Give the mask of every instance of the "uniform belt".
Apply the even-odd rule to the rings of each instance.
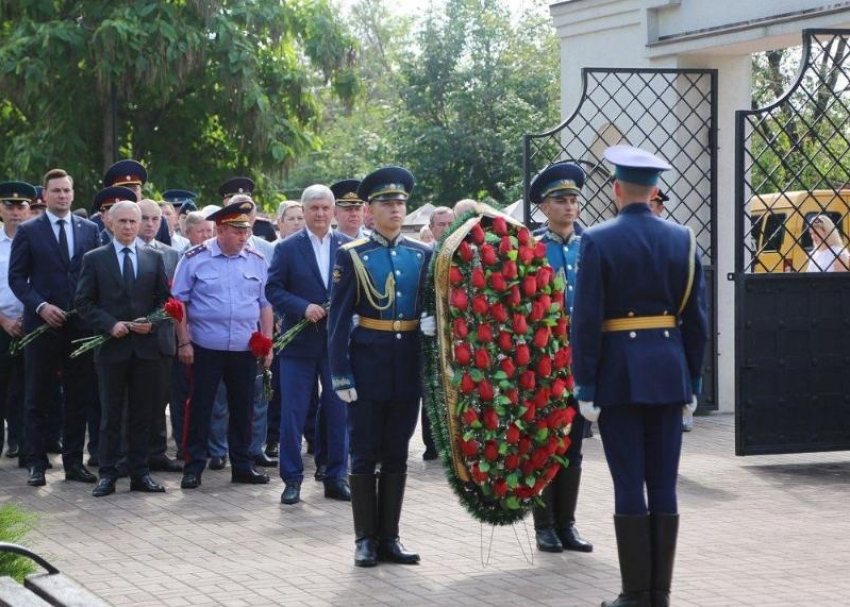
[[[363,317],[360,317],[358,324],[361,327],[374,330],[392,332],[405,332],[416,331],[419,327],[419,320],[381,320]]]
[[[619,318],[604,320],[602,324],[602,333],[653,329],[668,329],[677,327],[677,320],[675,316],[671,315],[657,315],[650,316]]]

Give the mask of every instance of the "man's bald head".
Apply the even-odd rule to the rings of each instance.
[[[141,213],[141,222],[138,237],[147,243],[153,242],[160,227],[162,215],[162,211],[159,205],[154,201],[150,199],[144,199],[138,202],[138,207]]]

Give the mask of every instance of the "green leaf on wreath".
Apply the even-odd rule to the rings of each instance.
[[[451,380],[453,385],[455,386],[459,386],[460,385],[462,380],[463,374],[461,371],[456,371],[453,375]]]
[[[508,449],[508,445],[506,442],[502,442],[499,446],[498,451],[500,455],[504,455],[507,453]]]
[[[522,416],[528,409],[528,408],[524,406],[520,406],[518,409],[517,414],[518,417]]]
[[[505,504],[508,509],[515,510],[520,509],[520,505],[519,501],[516,496],[510,496],[505,502]]]
[[[493,378],[497,380],[503,380],[507,379],[507,374],[503,371],[500,370],[493,374]]]
[[[536,478],[533,476],[529,476],[524,479],[524,484],[530,488],[533,488],[536,483]]]
[[[515,489],[519,482],[519,473],[516,472],[509,475],[506,480],[507,484],[511,489]]]
[[[561,291],[565,290],[564,289],[564,279],[559,276],[554,279],[553,284],[556,290]]]
[[[508,406],[511,404],[510,398],[504,395],[500,395],[495,398],[495,402],[497,405]],[[502,415],[501,412],[500,415]],[[501,388],[501,383],[500,386]]]
[[[507,253],[507,257],[512,261],[516,261],[518,257],[518,251],[516,250],[512,250]]]
[[[474,438],[476,434],[476,432],[470,430],[466,432],[465,432],[463,436],[463,441],[468,441]]]
[[[482,472],[489,472],[490,468],[490,463],[486,461],[481,461],[479,464],[479,470]]]
[[[550,327],[553,327],[557,325],[557,320],[553,318],[548,318],[544,320],[544,324],[545,324]]]
[[[542,428],[537,431],[535,435],[535,439],[539,442],[545,441],[549,435],[549,428]]]
[[[557,302],[553,302],[550,306],[549,311],[547,311],[551,314],[554,314],[558,312],[561,308],[560,303]]]
[[[477,369],[472,369],[469,373],[471,379],[477,383],[481,382],[484,378],[484,375],[481,370]]]
[[[475,420],[470,426],[475,429],[479,429],[482,428],[482,424],[479,420]]]
[[[503,391],[510,389],[511,385],[511,384],[507,379],[500,381],[498,384],[499,388]],[[510,402],[509,399],[508,402]]]

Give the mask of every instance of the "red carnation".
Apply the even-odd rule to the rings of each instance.
[[[504,352],[509,352],[513,351],[514,347],[514,343],[510,333],[506,331],[502,331],[499,335],[498,340],[498,345],[500,349]]]
[[[521,313],[516,313],[513,315],[512,326],[514,333],[521,336],[526,334],[528,330],[527,322],[525,316]]]
[[[571,423],[574,419],[575,415],[577,414],[576,410],[572,407],[567,407],[562,411],[564,411],[565,423]]]
[[[552,362],[550,356],[542,356],[538,361],[536,369],[538,375],[542,377],[549,377],[552,372]]]
[[[265,358],[271,351],[273,342],[271,338],[264,335],[260,331],[256,331],[251,334],[249,341],[249,348],[252,354],[256,358]]]
[[[564,369],[568,363],[568,356],[564,349],[559,349],[555,354],[553,358],[553,367],[558,370]]]
[[[536,405],[530,401],[526,401],[526,405],[527,409],[523,414],[521,418],[524,421],[529,422],[533,421],[536,415]]]
[[[499,236],[505,236],[508,232],[506,220],[502,217],[495,217],[492,221],[492,228],[494,233]]]
[[[518,485],[515,491],[518,498],[523,500],[532,498],[534,494],[534,490],[529,487],[523,484],[524,485]]]
[[[483,324],[478,326],[477,333],[477,338],[478,342],[483,343],[490,343],[493,339],[492,327],[487,324]]]
[[[174,298],[168,298],[164,306],[164,310],[167,315],[178,323],[183,321],[184,315],[184,311],[182,303],[178,300]]]
[[[478,463],[476,463],[472,466],[471,470],[473,478],[478,484],[485,482],[488,478],[488,474],[481,471]]]
[[[498,497],[502,497],[507,494],[508,486],[506,480],[503,478],[499,478],[494,482],[493,488],[494,494]]]
[[[505,458],[504,463],[505,469],[508,471],[512,471],[516,469],[519,465],[519,457],[515,454],[510,454]]]
[[[527,245],[531,240],[531,235],[527,228],[522,227],[518,232],[517,237],[518,241],[520,245]]]
[[[485,239],[485,234],[482,228],[479,223],[474,225],[469,232],[469,236],[473,243],[480,245],[484,243]]]
[[[512,424],[508,429],[506,433],[506,442],[509,444],[518,444],[520,436],[520,432],[516,425]]]
[[[566,335],[567,331],[567,322],[565,317],[561,316],[558,320],[556,325],[552,329],[552,333],[557,337],[561,337]]]
[[[485,295],[478,295],[473,298],[472,306],[473,310],[476,314],[483,316],[487,314],[489,308],[489,304]]]
[[[522,245],[519,249],[518,260],[524,265],[528,265],[533,261],[534,257],[534,250],[531,248]]]
[[[463,275],[460,269],[456,266],[452,265],[450,269],[449,276],[449,280],[452,286],[458,286],[462,284],[463,280]]]
[[[495,440],[487,441],[484,451],[484,457],[491,461],[495,461],[499,455],[498,450],[498,446]]]
[[[461,391],[466,394],[472,393],[476,389],[476,385],[474,381],[469,374],[464,374],[461,380]]]
[[[522,366],[526,366],[530,361],[530,351],[529,347],[525,344],[521,344],[517,346],[515,358],[518,365]]]
[[[489,402],[493,400],[494,396],[494,391],[492,386],[488,380],[482,380],[478,385],[478,392],[480,397],[482,401]]]
[[[518,448],[518,452],[520,456],[527,454],[530,449],[532,445],[532,440],[529,436],[525,435],[520,438]]]
[[[548,451],[543,448],[534,451],[531,457],[531,461],[534,469],[540,469],[544,467],[548,461],[549,457]]]
[[[472,261],[473,257],[473,252],[471,247],[468,242],[464,240],[459,244],[457,251],[464,262],[468,262]]]
[[[533,371],[527,370],[520,374],[519,381],[519,385],[521,389],[526,390],[533,390],[535,387],[535,376]]]
[[[533,341],[535,346],[541,349],[545,348],[549,341],[550,334],[550,330],[548,326],[543,326],[538,328],[534,335]]]
[[[458,318],[453,321],[453,333],[456,338],[461,339],[465,339],[468,335],[469,331],[468,326],[465,320],[461,318]]]
[[[504,276],[508,280],[515,280],[518,276],[518,270],[517,266],[515,262],[511,260],[506,260],[502,265],[502,272]]]
[[[454,350],[454,357],[458,364],[462,366],[465,366],[470,364],[472,358],[472,354],[470,345],[466,343],[456,344]]]
[[[562,379],[558,378],[552,383],[551,390],[551,394],[553,398],[557,400],[561,398],[565,390],[565,383]]]
[[[499,253],[504,256],[513,250],[513,245],[509,236],[502,236],[499,247]]]
[[[552,271],[550,267],[540,267],[536,273],[538,288],[542,289],[548,286],[551,279]]]
[[[491,288],[498,292],[504,292],[507,288],[507,283],[504,277],[500,272],[496,271],[491,274],[490,279],[490,284]]]
[[[487,407],[484,412],[483,417],[483,422],[486,429],[490,430],[494,430],[498,428],[499,422],[499,417],[496,411],[491,407]]]
[[[509,398],[512,405],[518,405],[519,395],[518,391],[514,389],[515,390],[508,390],[503,393]]]
[[[468,304],[468,300],[466,292],[462,290],[458,289],[452,289],[450,297],[450,302],[451,306],[459,310],[463,311],[467,309]]]
[[[498,257],[495,251],[492,246],[488,244],[483,244],[480,249],[480,254],[482,262],[486,265],[490,266],[495,265],[498,261]]]
[[[475,456],[478,452],[479,446],[477,442],[473,439],[468,441],[460,441],[462,451],[466,457],[471,457]]]
[[[479,369],[484,370],[488,370],[491,365],[491,359],[489,354],[487,350],[480,348],[475,351],[475,366]]]
[[[547,444],[546,449],[547,453],[551,456],[555,454],[558,447],[560,441],[557,436],[551,435]]]
[[[541,260],[546,258],[546,248],[545,244],[541,242],[537,242],[533,249],[534,257]]]
[[[501,370],[507,375],[508,379],[512,378],[516,372],[516,366],[512,359],[506,358],[501,361],[500,366]]]
[[[486,281],[484,273],[481,268],[476,268],[472,271],[471,280],[472,286],[477,289],[483,289],[486,285]]]
[[[543,319],[545,313],[545,309],[542,303],[538,301],[534,301],[532,304],[532,308],[528,318],[533,322],[537,322]]]
[[[537,495],[542,492],[545,487],[547,483],[547,479],[544,477],[542,477],[537,479],[532,490],[533,494]]]
[[[515,307],[519,306],[522,302],[520,290],[518,286],[514,285],[510,290],[506,300],[509,305]]]
[[[535,275],[526,276],[523,282],[523,290],[524,294],[528,297],[532,297],[536,294],[537,290],[537,283]]]
[[[463,416],[463,420],[466,425],[471,425],[478,420],[478,415],[474,409],[470,408],[464,412]]]

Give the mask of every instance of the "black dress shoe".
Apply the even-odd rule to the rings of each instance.
[[[62,440],[57,440],[50,443],[47,447],[46,451],[50,454],[61,454],[63,449]]]
[[[93,455],[89,457],[87,462],[87,466],[95,468],[99,467],[99,457],[95,455]]]
[[[262,452],[253,458],[255,465],[262,467],[277,467],[278,463],[277,460],[270,459],[265,453]]]
[[[286,484],[280,500],[282,504],[290,505],[298,503],[300,500],[300,482],[292,481]]]
[[[248,484],[268,484],[270,480],[268,475],[256,471],[252,469],[244,471],[239,471],[233,470],[231,479],[233,483]]]
[[[130,491],[137,491],[149,493],[162,493],[167,492],[165,488],[154,481],[148,473],[142,476],[131,480]]]
[[[116,489],[116,479],[110,478],[101,478],[95,488],[93,489],[92,494],[95,497],[103,497],[115,493]]]
[[[388,538],[384,539],[379,539],[377,552],[379,561],[385,561],[400,564],[412,565],[420,563],[420,558],[418,554],[405,550],[398,538]]]
[[[209,466],[210,470],[222,470],[226,465],[226,457],[219,457],[215,456],[210,459]]]
[[[272,441],[272,442],[267,443],[265,451],[266,455],[271,458],[275,458],[279,457],[279,442]]]
[[[6,457],[11,459],[18,457],[20,453],[20,449],[19,445],[15,444],[10,444],[6,452]]]
[[[195,489],[201,486],[201,476],[197,474],[191,473],[185,473],[181,481],[181,489]]]
[[[149,458],[148,463],[149,469],[152,471],[158,471],[174,473],[178,472],[182,472],[182,466],[178,463],[167,456],[163,454],[155,457]]]
[[[538,549],[543,552],[554,553],[562,553],[564,548],[558,536],[553,527],[546,527],[535,530],[535,534],[536,542]]]
[[[30,486],[42,486],[46,485],[46,480],[44,470],[34,467],[29,469],[29,477],[27,483]]]
[[[325,481],[324,490],[324,495],[326,498],[343,501],[351,501],[351,492],[347,481],[343,478],[339,478],[337,479],[330,479]]]
[[[96,483],[98,479],[95,475],[90,472],[84,467],[82,463],[77,464],[72,464],[65,472],[65,481],[74,481],[86,483]]]
[[[354,559],[356,567],[372,567],[377,565],[378,561],[376,543],[374,539],[370,537],[367,537],[362,539],[356,540],[355,558]]]
[[[426,449],[422,456],[424,461],[432,461],[438,459],[438,453],[433,449]]]
[[[314,474],[314,479],[317,481],[323,481],[325,475],[326,469],[326,465],[318,465]]]

